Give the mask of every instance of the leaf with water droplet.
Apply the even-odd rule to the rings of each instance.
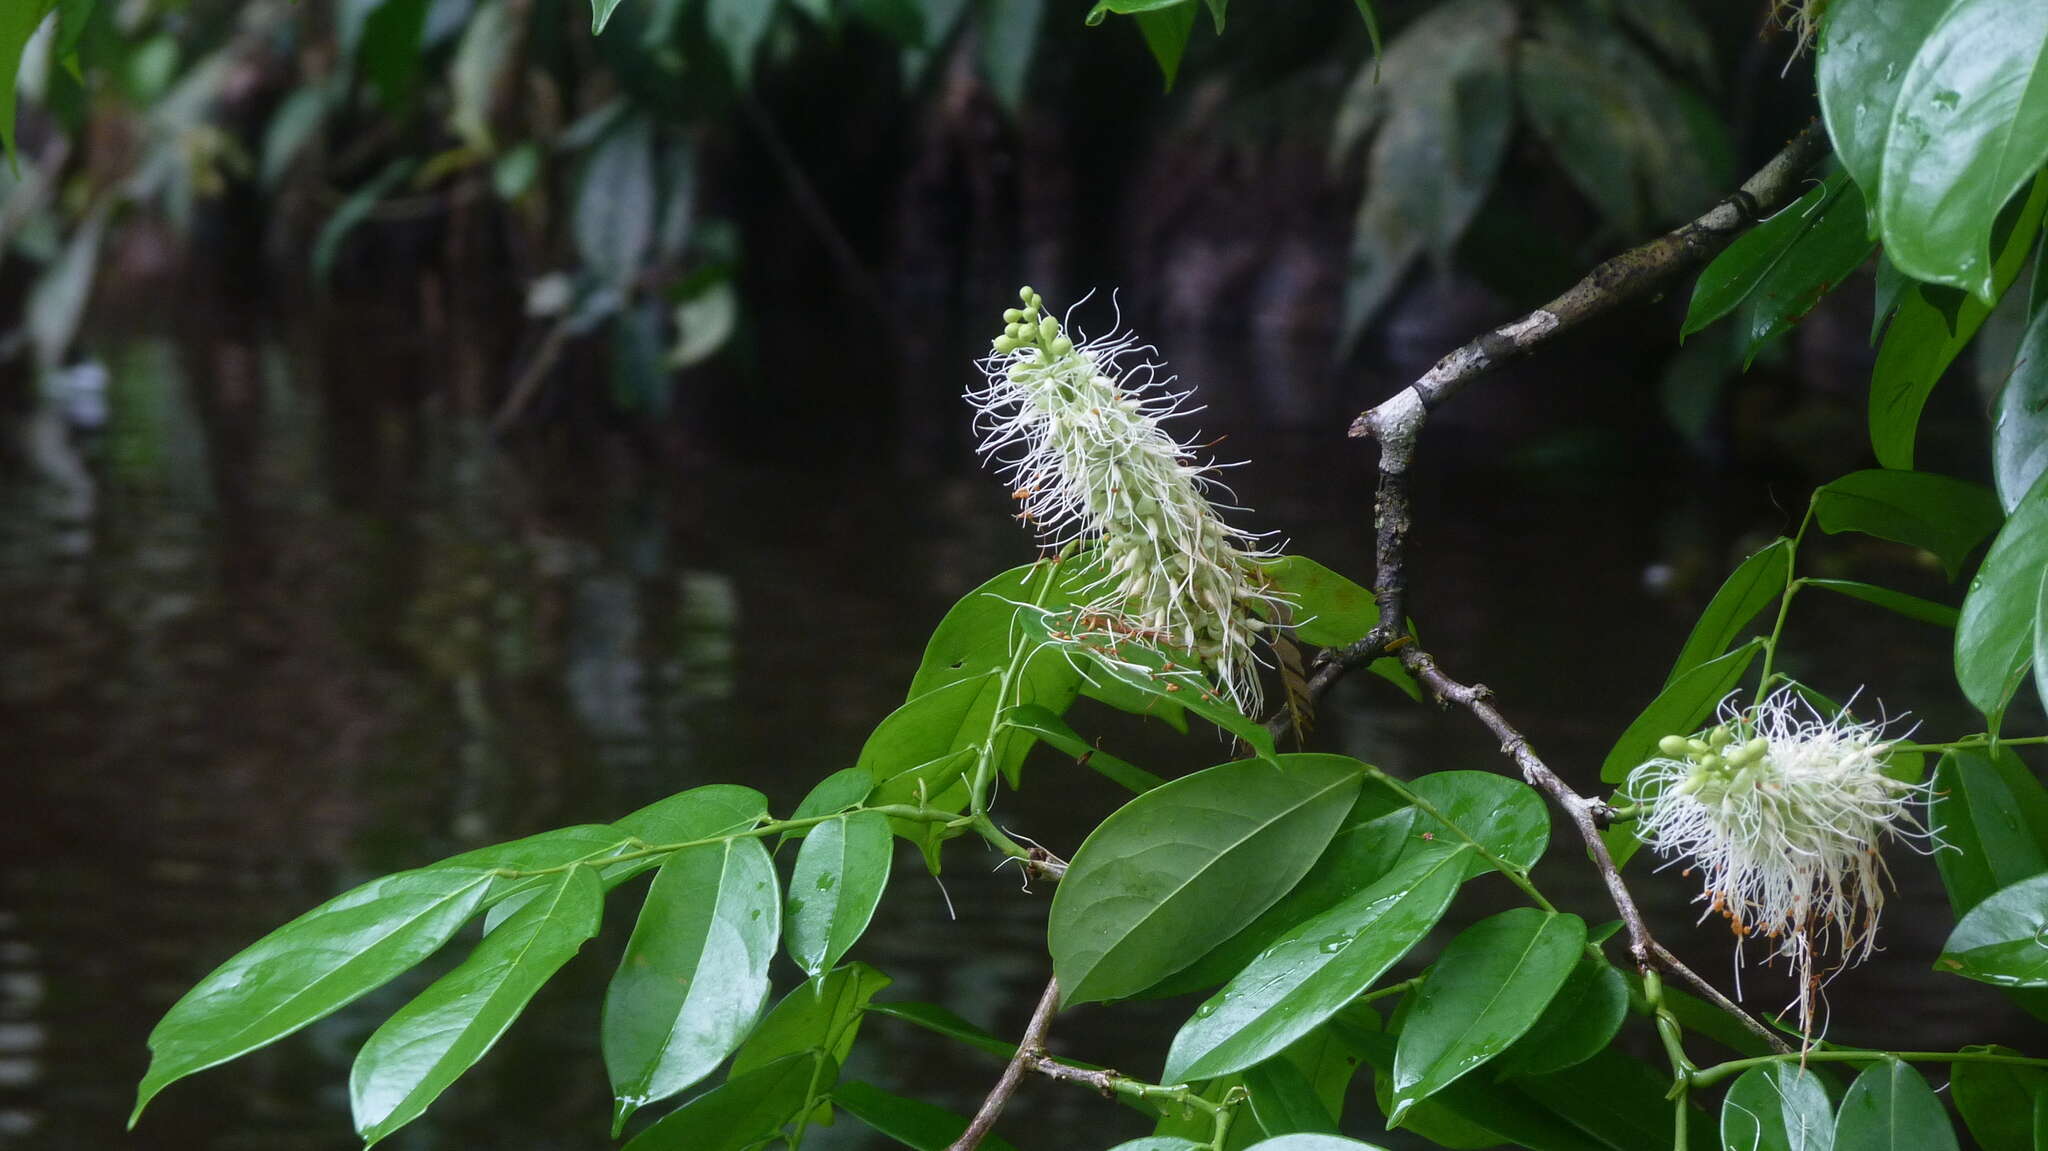
[[[834,965],[865,931],[884,892],[890,872],[892,846],[887,818],[873,811],[859,811],[815,826],[805,840],[796,860],[791,891],[817,892],[816,898],[792,901],[787,909],[789,954],[809,974],[815,975]]]

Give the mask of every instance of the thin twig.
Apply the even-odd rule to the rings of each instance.
[[[949,1147],[949,1151],[974,1151],[989,1133],[1021,1081],[1024,1072],[1035,1063],[1043,1060],[1045,1039],[1052,1017],[1058,1006],[1059,992],[1057,979],[1049,980],[1013,1057],[962,1135]]]

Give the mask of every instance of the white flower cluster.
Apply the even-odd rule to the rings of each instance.
[[[1208,497],[1216,468],[1163,428],[1163,421],[1183,413],[1192,391],[1176,391],[1132,333],[1119,331],[1077,344],[1043,308],[1043,299],[1028,287],[1020,291],[1021,306],[1004,312],[1005,330],[981,363],[986,385],[969,391],[982,453],[1011,486],[1021,514],[1048,548],[1083,539],[1096,542],[1103,576],[1087,589],[1075,640],[1132,639],[1195,653],[1213,673],[1221,689],[1245,712],[1256,715],[1262,702],[1254,644],[1270,626],[1263,617],[1283,601],[1267,589],[1255,562],[1267,555],[1252,536],[1225,523]]]
[[[1633,770],[1625,790],[1629,799],[1646,807],[1637,829],[1645,842],[1672,859],[1690,859],[1703,876],[1702,902],[1727,920],[1738,941],[1760,936],[1771,946],[1771,957],[1785,956],[1798,981],[1800,1026],[1810,1034],[1814,1004],[1829,972],[1815,975],[1815,956],[1838,951],[1842,968],[1861,961],[1873,950],[1889,875],[1878,848],[1885,838],[1931,839],[1911,809],[1931,785],[1906,783],[1884,774],[1884,723],[1824,717],[1795,688],[1787,686],[1770,694],[1748,714],[1723,704],[1722,723],[1700,736],[1667,736],[1659,743],[1662,754]]]

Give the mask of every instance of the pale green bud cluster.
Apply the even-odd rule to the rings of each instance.
[[[1691,774],[1677,785],[1678,794],[1698,794],[1704,802],[1718,802],[1732,789],[1754,786],[1763,772],[1771,741],[1760,734],[1743,740],[1735,728],[1725,722],[1705,733],[1704,738],[1669,734],[1659,741],[1659,749],[1667,757],[1687,763],[1692,767]]]
[[[1006,325],[1004,333],[993,341],[993,351],[1000,356],[1028,347],[1039,348],[1051,357],[1065,357],[1074,351],[1073,341],[1062,333],[1058,321],[1049,315],[1043,315],[1043,297],[1027,286],[1019,291],[1022,308],[1007,309],[1002,315]]]

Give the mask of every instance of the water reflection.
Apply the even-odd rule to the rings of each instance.
[[[392,382],[436,371],[432,356],[321,333],[255,339],[133,334],[102,339],[104,422],[82,382],[13,424],[0,508],[0,703],[6,709],[14,854],[0,902],[0,1142],[31,1148],[352,1148],[344,1090],[352,1054],[375,1023],[426,981],[418,975],[270,1050],[171,1088],[132,1138],[120,1135],[150,1024],[191,981],[249,939],[353,882],[467,847],[621,812],[684,787],[722,779],[757,785],[784,811],[820,776],[849,762],[869,727],[899,701],[926,631],[955,596],[1030,551],[960,447],[953,371],[898,384],[921,440],[916,462],[878,472],[869,427],[802,425],[782,451],[713,402],[683,465],[605,432],[569,448],[540,436],[493,448],[477,419]],[[1429,639],[1449,663],[1498,687],[1539,745],[1582,782],[1662,672],[1689,619],[1736,554],[1780,528],[1757,476],[1721,476],[1716,498],[1663,447],[1565,437],[1614,376],[1554,366],[1452,416],[1423,476],[1415,571]],[[1181,372],[1206,388],[1205,425],[1258,465],[1235,476],[1258,521],[1334,567],[1367,571],[1368,460],[1337,433],[1374,386],[1334,375],[1317,340],[1216,346],[1192,336],[1172,342]],[[861,956],[896,976],[891,996],[936,1001],[993,1030],[1015,1032],[1041,984],[1044,901],[978,848],[961,844],[940,887],[906,861]],[[597,1002],[632,909],[615,900],[608,932],[536,1004],[486,1062],[391,1147],[599,1147],[608,1107],[595,1033]],[[1926,1047],[2018,1030],[1989,990],[1923,974],[1941,933],[1931,867],[1908,861],[1889,959],[1838,984],[1836,1021],[1845,1039],[1906,1020]],[[1469,725],[1357,681],[1333,698],[1318,739],[1403,772],[1495,766],[1495,750]],[[1955,723],[1942,636],[1840,605],[1801,604],[1814,643],[1798,661],[1825,681],[1920,653],[1899,692]],[[995,1064],[878,1019],[847,1073],[966,1111],[994,1076]],[[1107,784],[1048,758],[998,815],[1065,855],[1117,799]],[[1151,1074],[1187,1003],[1063,1016],[1058,1043],[1087,1058]],[[1019,1105],[1023,1147],[1104,1146],[1145,1127],[1135,1116],[1071,1090],[1032,1085]],[[1119,717],[1081,719],[1140,761],[1180,770],[1222,754]],[[1711,972],[1726,970],[1722,941],[1667,899],[1659,922]],[[1561,840],[1546,879],[1597,918],[1601,901]],[[845,1120],[811,1144],[829,1149],[876,1145]],[[1899,569],[1893,579],[1939,596],[1927,573]],[[1488,887],[1461,912],[1469,919],[1506,897]]]

